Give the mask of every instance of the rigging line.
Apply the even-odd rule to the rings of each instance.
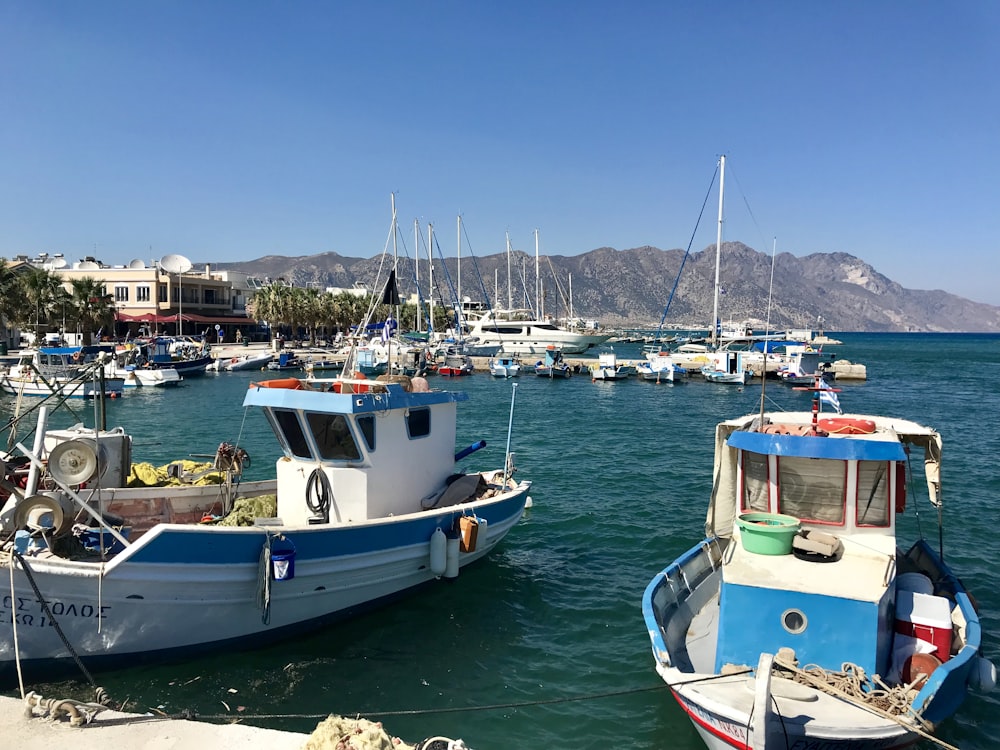
[[[676,291],[682,271],[688,257],[699,226],[709,199],[711,195],[716,177],[719,171],[719,167],[717,163],[704,200],[681,263],[658,327],[656,338],[660,338],[663,324],[665,320]]]
[[[479,268],[477,259],[472,249],[471,243],[466,228],[465,222],[462,222],[462,228],[463,234],[466,240],[466,244],[469,250],[470,257],[472,258],[474,267],[477,273],[484,301],[489,309],[493,311],[493,305],[484,283],[482,275]]]
[[[345,716],[378,717],[432,715],[454,713],[464,713],[491,710],[528,708],[538,706],[560,704],[662,691],[670,687],[666,683],[655,686],[575,696],[528,701],[470,706],[458,706],[429,709],[406,709],[391,711],[344,713]],[[323,719],[330,715],[329,712],[316,714],[240,714],[240,719]],[[211,715],[193,714],[200,720],[221,720],[234,718],[232,714]],[[165,715],[161,718],[192,718],[192,712],[182,712],[175,715]]]
[[[736,183],[738,191],[743,201],[747,211],[759,235],[762,244],[766,243],[763,233],[750,206],[747,198],[732,167],[730,167],[729,171],[732,176],[732,178]]]

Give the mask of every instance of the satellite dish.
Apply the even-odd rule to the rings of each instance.
[[[169,254],[164,256],[160,260],[160,266],[166,271],[170,273],[183,273],[191,269],[192,265],[191,261],[183,255],[175,254]]]
[[[80,261],[75,267],[80,270],[100,270],[100,265],[93,261]]]
[[[128,268],[133,269],[142,269],[146,268],[145,263],[142,259],[132,259],[128,265]]]
[[[95,444],[89,441],[79,440],[71,440],[59,444],[50,451],[48,462],[48,470],[55,479],[67,485],[78,485],[90,480],[96,475],[98,468],[98,454]]]
[[[49,263],[53,269],[58,269],[63,268],[67,266],[67,261],[62,257],[56,257]]]

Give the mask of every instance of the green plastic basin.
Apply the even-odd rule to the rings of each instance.
[[[800,528],[800,520],[792,516],[781,514],[758,512],[740,514],[737,520],[741,533],[741,544],[748,552],[765,555],[785,555],[791,553],[793,539]]]

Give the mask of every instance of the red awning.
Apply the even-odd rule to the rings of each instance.
[[[153,313],[148,313],[141,315],[131,315],[123,313],[117,313],[117,320],[125,322],[144,322],[165,323],[176,322],[177,318],[175,315],[165,316],[160,316]]]
[[[211,324],[248,326],[255,325],[255,321],[246,317],[222,317],[205,316],[194,314],[183,314],[183,321],[188,322]],[[153,313],[148,313],[141,315],[131,315],[119,312],[116,316],[118,320],[124,322],[169,323],[177,323],[177,315],[157,315]]]

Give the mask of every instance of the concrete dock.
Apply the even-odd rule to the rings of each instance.
[[[217,724],[193,720],[168,719],[152,715],[136,715],[107,710],[97,713],[90,723],[75,727],[67,714],[53,719],[37,708],[33,709],[31,718],[26,713],[26,703],[19,699],[0,696],[0,729],[8,746],[26,750],[48,750],[59,747],[72,747],[76,750],[107,750],[112,747],[133,750],[169,750],[185,748],[210,748],[214,750],[301,750],[307,743],[309,735],[254,727],[243,724]]]

